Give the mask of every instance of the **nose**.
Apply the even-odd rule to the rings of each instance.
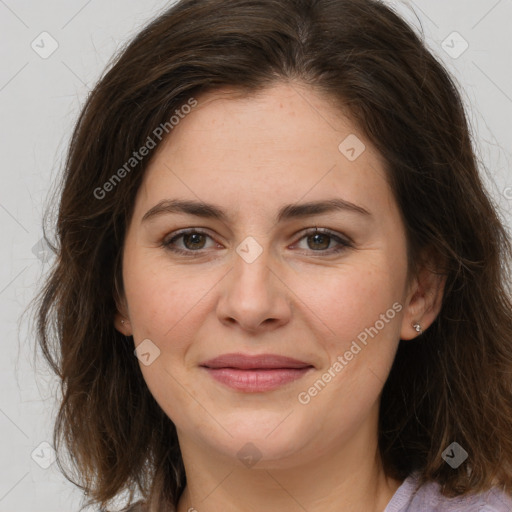
[[[242,330],[253,333],[270,331],[282,326],[289,322],[291,315],[291,290],[286,286],[284,276],[277,265],[273,265],[271,256],[268,249],[264,248],[261,254],[252,262],[241,257],[238,253],[234,255],[234,263],[232,269],[223,281],[223,286],[217,308],[217,314],[220,321],[229,326],[237,326]]]

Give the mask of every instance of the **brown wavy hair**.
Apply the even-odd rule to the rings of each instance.
[[[46,237],[58,257],[37,297],[37,339],[45,358],[59,379],[62,395],[53,437],[59,467],[68,479],[85,491],[90,503],[105,506],[122,493],[129,492],[129,504],[139,491],[153,511],[175,506],[187,480],[174,425],[150,394],[133,351],[133,343],[115,329],[113,319],[123,296],[121,260],[125,230],[131,218],[136,194],[151,157],[142,159],[102,198],[95,194],[152,134],[192,97],[227,86],[246,94],[256,93],[278,82],[303,83],[332,101],[333,108],[348,115],[381,154],[406,230],[410,276],[415,272],[425,251],[436,253],[446,279],[441,311],[432,326],[415,342],[401,341],[381,398],[379,446],[386,473],[400,480],[419,470],[422,482],[438,481],[447,497],[486,490],[497,484],[512,494],[512,315],[510,282],[511,240],[504,224],[481,179],[459,87],[409,24],[390,7],[376,0],[182,0],[155,18],[118,53],[88,97],[73,132],[60,185],[55,245]],[[469,451],[468,462],[453,470],[440,455],[453,440]],[[61,454],[63,445],[71,456],[67,467]]]

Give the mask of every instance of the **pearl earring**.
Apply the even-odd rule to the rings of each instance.
[[[416,323],[413,324],[413,328],[415,329],[417,333],[421,335],[423,332],[423,331],[420,324],[416,322]]]

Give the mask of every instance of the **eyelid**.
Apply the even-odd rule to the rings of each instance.
[[[324,234],[337,241],[337,243],[346,247],[351,247],[355,244],[352,239],[346,235],[337,232],[327,228],[322,228],[315,227],[311,228],[306,228],[302,230],[296,235],[301,234],[300,238],[295,243],[295,244],[299,242],[304,238],[317,234]],[[326,253],[329,251],[315,251],[311,250],[313,252]]]
[[[164,238],[161,244],[162,247],[172,252],[186,254],[195,254],[200,255],[206,249],[201,249],[196,251],[179,249],[180,248],[173,248],[171,244],[174,240],[178,239],[183,236],[189,234],[198,234],[207,236],[211,239],[216,243],[218,243],[206,228],[197,227],[199,228],[186,228],[178,230],[165,237]]]

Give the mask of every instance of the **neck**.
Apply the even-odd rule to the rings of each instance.
[[[179,500],[177,512],[236,512],[249,509],[255,511],[281,510],[285,512],[359,512],[383,512],[401,482],[385,476],[376,442],[368,442],[368,434],[363,427],[347,442],[338,449],[308,457],[299,464],[297,460],[261,461],[249,469],[238,461],[234,463],[220,454],[216,455],[199,450],[196,444],[180,439],[187,476],[187,485]]]

